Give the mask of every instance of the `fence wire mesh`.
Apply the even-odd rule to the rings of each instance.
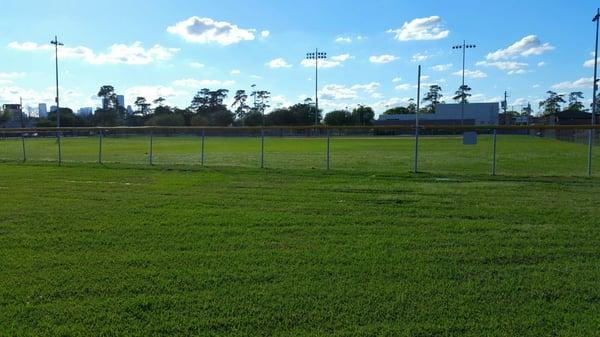
[[[600,171],[600,128],[587,126],[501,127],[497,126],[467,127],[426,126],[419,128],[419,141],[416,149],[415,126],[389,127],[306,127],[236,128],[82,128],[0,130],[0,160],[6,162],[43,162],[121,164],[174,166],[172,165],[288,169],[328,169],[373,172],[403,172],[415,170],[415,155],[418,172],[440,174],[489,174],[531,176],[572,176],[587,175],[589,167],[589,152],[592,147],[592,167]],[[590,135],[593,135],[593,146],[589,147]]]

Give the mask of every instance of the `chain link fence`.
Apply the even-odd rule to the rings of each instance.
[[[490,174],[536,176],[586,176],[593,167],[600,173],[600,147],[600,128],[587,126],[422,126],[417,130],[412,126],[329,127],[215,128],[162,127],[114,128],[17,129],[0,130],[0,162],[95,163],[105,165],[127,164],[132,165],[236,167],[280,169],[325,169],[387,173],[413,171],[435,174]]]

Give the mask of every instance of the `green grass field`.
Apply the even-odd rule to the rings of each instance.
[[[427,138],[422,141],[422,174],[410,174],[413,142],[409,139],[334,139],[332,143],[332,171],[324,171],[324,139],[267,139],[267,170],[258,170],[260,142],[256,139],[217,138],[206,140],[207,167],[191,166],[198,161],[199,139],[155,139],[155,159],[162,165],[146,166],[146,139],[106,139],[106,166],[94,164],[97,143],[92,139],[65,139],[65,166],[42,162],[53,158],[52,140],[28,140],[28,153],[35,162],[18,164],[20,142],[0,141],[0,228],[0,335],[71,336],[152,336],[596,336],[600,330],[600,283],[599,178],[586,178],[586,146],[537,138],[501,136],[498,145],[498,177],[490,177],[491,144],[487,137],[474,147],[463,147],[458,139]]]

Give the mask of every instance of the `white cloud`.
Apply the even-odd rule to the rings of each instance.
[[[437,40],[446,38],[449,34],[451,32],[443,27],[442,20],[439,16],[430,16],[432,17],[421,18],[417,18],[409,22],[405,22],[402,28],[393,30],[391,29],[386,32],[395,34],[395,39],[402,41],[421,40]]]
[[[443,72],[448,70],[452,68],[453,66],[453,64],[451,63],[447,64],[443,64],[432,66],[431,69],[438,72]]]
[[[400,84],[396,86],[395,85],[395,90],[404,91],[409,90],[414,87],[412,86],[414,85],[406,84]]]
[[[348,54],[340,54],[342,55],[333,56],[332,55],[331,60],[341,62],[347,61],[349,59],[354,58]]]
[[[381,86],[380,83],[376,82],[370,82],[372,83],[362,84],[356,84],[351,87],[352,90],[364,90],[364,91],[372,93],[376,91]]]
[[[521,74],[525,73],[527,68],[530,64],[520,62],[508,61],[498,61],[494,62],[480,61],[476,63],[477,66],[490,67],[494,67],[501,70],[506,71],[510,75],[517,74]]]
[[[529,35],[516,42],[507,48],[498,50],[492,53],[490,53],[485,57],[489,60],[497,60],[513,58],[520,57],[526,57],[534,55],[541,55],[547,52],[556,49],[548,43],[542,43],[538,37],[534,35]]]
[[[271,68],[289,68],[293,66],[289,64],[282,58],[276,58],[266,63],[265,65]]]
[[[262,30],[260,34],[262,39],[265,39],[269,37],[270,35],[270,31],[268,30]]]
[[[528,104],[529,101],[525,98],[518,98],[514,100],[510,105],[520,106],[524,106]]]
[[[584,67],[589,68],[594,68],[595,64],[595,54],[596,53],[592,52],[590,53],[592,58],[586,61],[585,62],[583,65]]]
[[[478,79],[487,77],[487,74],[479,70],[467,70],[469,69],[465,70],[465,77],[468,78]],[[462,71],[458,71],[454,73],[452,75],[461,76],[463,75]]]
[[[237,75],[241,74],[241,71],[237,69],[233,69],[235,70],[231,70],[230,73],[232,75]]]
[[[83,46],[71,47],[60,47],[58,50],[58,57],[64,59],[81,59],[88,63],[98,65],[107,63],[112,64],[146,65],[154,62],[170,60],[179,49],[175,48],[169,48],[163,47],[158,44],[147,50],[143,47],[141,42],[137,41],[130,45],[122,44],[115,44],[109,47],[107,52],[97,54],[92,49]],[[54,52],[54,48],[50,45],[39,45],[33,42],[26,42],[22,43],[12,42],[7,45],[12,49],[31,52],[38,51]]]
[[[148,101],[152,101],[158,98],[158,97],[162,97],[168,100],[182,96],[186,96],[190,94],[185,91],[176,89],[171,87],[161,86],[135,86],[129,88],[125,90],[124,94],[127,99],[131,100],[135,100],[136,97],[145,97]]]
[[[558,83],[552,86],[551,88],[557,90],[575,89],[579,89],[592,88],[593,86],[593,78],[591,77],[589,78],[581,78],[577,80],[572,82],[568,81]]]
[[[393,55],[385,54],[383,55],[375,56],[371,56],[368,60],[372,63],[379,64],[384,64],[392,62],[398,59],[399,58]]]
[[[397,77],[391,80],[393,81],[391,82],[396,83],[402,81],[402,78],[401,77]]]
[[[407,105],[410,101],[411,97],[393,97],[388,99],[376,102],[372,104],[372,106],[375,111],[382,112],[388,109],[404,105]]]
[[[547,66],[547,62],[541,61],[542,62],[538,62],[537,65],[539,67],[543,67]]]
[[[427,60],[430,56],[426,54],[418,53],[416,54],[414,54],[411,59],[412,62],[422,62]]]
[[[234,85],[236,81],[228,80],[224,81],[216,80],[199,80],[191,78],[183,79],[177,80],[172,82],[173,86],[180,87],[195,89],[199,89],[207,87],[212,87],[210,88],[219,87],[230,87]]]
[[[9,72],[11,73],[4,72],[0,72],[0,79],[11,79],[19,77],[22,77],[26,75],[24,72]]]
[[[352,42],[352,38],[350,37],[339,37],[335,39],[335,42],[338,43],[350,43]]]
[[[187,19],[167,28],[168,32],[179,36],[188,42],[205,44],[210,43],[217,43],[225,46],[238,43],[242,41],[251,41],[255,39],[255,29],[244,29],[240,28],[236,25],[223,21],[216,21],[210,18],[193,16]]]
[[[319,94],[320,98],[324,100],[343,100],[354,99],[358,98],[356,90],[349,88],[344,85],[330,84],[323,87]]]
[[[205,66],[204,64],[197,62],[191,62],[190,65],[190,67],[200,69],[200,68],[204,68]]]
[[[262,77],[257,75],[251,75],[250,77],[253,79],[258,80],[262,79]]]
[[[332,68],[337,67],[342,65],[342,62],[331,59],[320,59],[318,63],[319,64],[319,68]],[[303,59],[300,64],[305,67],[315,67],[315,61],[317,60],[307,59]]]

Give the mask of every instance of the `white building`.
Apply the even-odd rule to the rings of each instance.
[[[436,112],[432,114],[419,114],[419,121],[425,124],[450,125],[456,125],[460,124],[469,125],[497,125],[499,121],[499,103],[468,103],[464,105],[464,112],[462,104],[440,104],[436,106]],[[407,124],[413,124],[416,116],[413,114],[400,114],[396,115],[381,115],[376,123],[382,125]]]
[[[38,106],[38,116],[41,118],[46,118],[48,114],[47,105],[44,103],[40,103]]]

